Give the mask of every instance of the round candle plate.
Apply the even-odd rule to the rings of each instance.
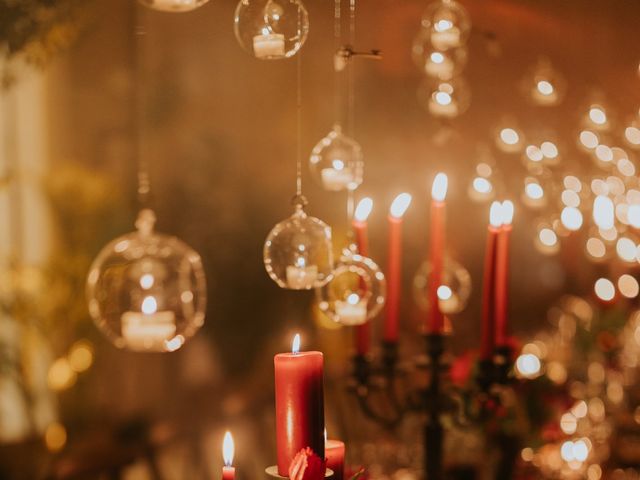
[[[272,478],[283,480],[283,479],[288,480],[289,477],[284,477],[279,475],[277,465],[267,467],[265,471],[268,476]],[[326,471],[325,475],[325,479],[331,479],[334,477],[334,473],[331,469],[327,468]]]

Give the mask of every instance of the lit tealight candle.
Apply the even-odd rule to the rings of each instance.
[[[336,312],[342,324],[347,325],[360,325],[366,322],[367,312],[367,303],[365,299],[361,299],[357,293],[352,293],[347,296],[346,301],[338,300],[336,302]]]
[[[157,311],[158,307],[156,297],[149,295],[143,299],[140,312],[129,311],[124,313],[121,318],[122,323],[121,327],[122,335],[129,347],[136,350],[147,349],[154,348],[170,340],[176,334],[176,325],[174,312],[168,311]]]
[[[264,59],[273,58],[280,58],[285,56],[285,38],[283,34],[279,34],[273,33],[269,28],[264,27],[261,34],[254,36],[253,43],[254,55],[258,58]]]
[[[343,190],[349,187],[353,180],[352,170],[350,168],[346,168],[344,162],[341,160],[337,159],[332,161],[332,167],[322,169],[321,172],[322,182],[324,187],[329,190]]]
[[[222,451],[223,455],[224,465],[222,472],[222,480],[235,480],[235,468],[231,465],[233,464],[234,450],[235,452],[233,437],[229,431],[227,431],[224,436]]]
[[[307,265],[307,262],[304,256],[300,255],[295,259],[295,265],[286,266],[286,274],[288,287],[292,289],[312,289],[315,283],[318,275],[318,267],[315,265]]]
[[[431,39],[434,46],[440,50],[446,50],[450,48],[459,46],[461,42],[460,30],[449,20],[445,19],[440,19],[434,23],[434,30],[431,34]]]

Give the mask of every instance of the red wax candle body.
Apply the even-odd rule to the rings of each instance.
[[[356,351],[358,355],[367,355],[369,351],[371,339],[371,330],[370,321],[356,327],[355,337],[356,343]],[[368,257],[369,253],[368,243],[367,226],[366,222],[354,220],[353,224],[358,252],[362,255]]]
[[[387,296],[385,306],[385,317],[383,337],[384,341],[389,342],[397,342],[398,336],[401,278],[401,251],[402,229],[402,219],[391,216],[388,217],[389,227],[388,262],[386,275],[387,279]]]
[[[296,454],[303,448],[310,447],[320,458],[324,458],[324,414],[323,391],[323,354],[319,352],[281,353],[274,357],[275,377],[276,423],[278,473],[282,476],[288,476],[290,463]]]
[[[483,278],[482,317],[482,327],[480,358],[483,360],[490,360],[493,356],[495,327],[494,325],[495,303],[495,272],[496,250],[496,240],[500,229],[490,225],[488,231]]]
[[[507,345],[508,288],[509,266],[509,239],[512,227],[504,224],[501,228],[497,238],[496,255],[496,259],[495,302],[495,342],[498,347]]]
[[[222,472],[222,480],[234,480],[235,478],[235,468],[231,466],[224,466]]]
[[[442,333],[444,325],[444,318],[440,310],[437,292],[442,283],[442,273],[444,265],[445,219],[445,203],[442,201],[432,200],[431,207],[431,219],[430,248],[429,257],[431,264],[431,271],[428,280],[428,295],[430,307],[428,316],[427,329],[427,333]]]
[[[325,447],[326,449],[327,468],[331,469],[334,473],[333,480],[344,480],[345,443],[337,440],[327,440]]]

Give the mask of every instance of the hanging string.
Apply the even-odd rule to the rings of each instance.
[[[142,73],[141,62],[141,45],[146,32],[140,21],[139,15],[140,7],[134,6],[134,93],[134,148],[137,164],[137,197],[139,209],[144,209],[149,208],[151,187],[150,186],[149,166],[143,151],[142,130],[142,126],[144,119],[144,114],[143,101],[140,86]]]
[[[341,78],[342,78],[340,70],[336,64],[334,64],[334,95],[336,124],[341,125],[342,123],[342,91]],[[342,46],[341,4],[341,0],[335,0],[334,5],[334,55],[337,55]],[[334,63],[340,60],[334,57]]]
[[[296,177],[296,197],[298,198],[302,197],[302,74],[301,76],[302,68],[302,64],[301,60],[302,56],[301,52],[298,52],[296,66],[296,77],[297,93],[296,98],[297,144]]]
[[[351,61],[350,60],[348,68],[348,117],[349,135],[354,138],[355,134],[355,62]],[[349,38],[350,46],[354,49],[356,38],[356,0],[350,0],[349,25]]]

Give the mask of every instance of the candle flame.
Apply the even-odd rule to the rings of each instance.
[[[157,309],[157,302],[154,296],[148,296],[143,299],[143,301],[141,307],[142,312],[145,314],[150,315],[156,313]]]
[[[408,208],[411,202],[412,198],[410,194],[406,193],[400,193],[394,200],[391,205],[390,210],[390,215],[396,218],[401,218],[404,214]]]
[[[445,285],[440,285],[437,290],[437,295],[440,300],[444,300],[444,301],[448,300],[452,297],[453,293],[451,288],[449,286]]]
[[[356,293],[351,293],[347,298],[347,302],[351,305],[357,305],[360,300],[360,298],[358,294]]]
[[[502,225],[511,225],[513,220],[514,212],[514,206],[510,199],[502,202],[501,208],[502,212]]]
[[[293,339],[292,344],[292,353],[296,354],[299,353],[300,349],[300,342],[301,344],[300,334],[296,334]]]
[[[369,197],[365,197],[359,201],[354,214],[356,221],[363,222],[367,220],[372,210],[373,206],[373,200]]]
[[[224,436],[222,449],[223,457],[224,462],[225,466],[231,466],[233,463],[233,459],[235,451],[234,443],[233,438],[230,432],[227,430]]]
[[[495,201],[491,203],[490,212],[490,222],[491,226],[498,228],[502,225],[503,221],[502,220],[502,205],[499,201]]]
[[[432,186],[432,192],[431,190],[432,199],[440,202],[445,200],[447,192],[448,184],[448,178],[446,174],[442,173],[438,173],[435,177]]]
[[[614,217],[615,215],[613,202],[610,198],[604,195],[599,195],[594,199],[593,210],[593,217],[594,221],[599,228],[603,230],[610,230],[614,225]]]

